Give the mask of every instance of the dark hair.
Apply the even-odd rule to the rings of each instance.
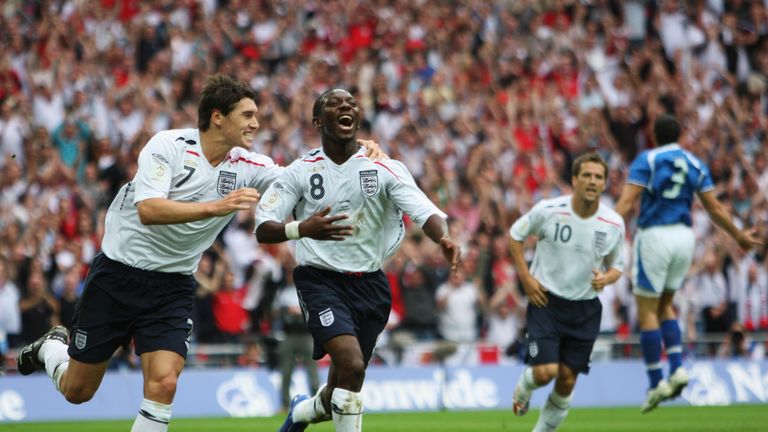
[[[214,110],[218,110],[225,116],[232,112],[239,101],[245,98],[256,100],[256,92],[244,83],[233,79],[225,75],[217,74],[207,78],[201,92],[198,107],[198,127],[202,133],[210,128],[210,122],[211,116]]]
[[[607,177],[608,173],[608,167],[606,162],[597,152],[593,151],[589,151],[582,154],[575,159],[572,164],[572,167],[571,171],[573,177],[579,176],[581,168],[584,163],[589,162],[597,163],[603,166],[604,170],[604,176]]]
[[[312,111],[312,115],[313,119],[317,118],[320,116],[323,106],[331,92],[340,89],[333,88],[328,90],[327,90],[320,95],[316,100],[313,105]]]
[[[662,145],[677,142],[681,132],[680,124],[675,117],[669,114],[662,114],[655,119],[654,126],[654,135],[657,145]]]

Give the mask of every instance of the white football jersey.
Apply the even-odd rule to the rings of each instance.
[[[557,296],[572,300],[583,300],[595,298],[598,294],[591,288],[592,270],[605,271],[611,267],[623,272],[624,265],[622,252],[625,232],[624,221],[616,212],[601,203],[596,213],[587,219],[583,219],[576,214],[571,205],[571,194],[548,200],[542,200],[513,224],[509,231],[513,239],[523,242],[528,235],[536,235],[538,239],[535,254],[530,267],[531,274],[547,289]]]
[[[148,198],[163,198],[184,202],[205,202],[219,200],[235,189],[251,187],[262,193],[285,169],[275,165],[271,158],[236,147],[231,150],[225,160],[214,168],[203,155],[198,128],[161,131],[151,138],[140,154],[138,160],[138,170],[134,179],[122,187],[111,204],[106,217],[105,235],[102,244],[102,250],[109,258],[140,269],[166,272],[191,274],[195,271],[203,252],[210,247],[219,233],[233,217],[234,213],[221,217],[214,217],[186,223],[159,225],[145,225],[140,222],[135,204]]]
[[[265,193],[258,206],[256,216],[256,227],[267,221],[284,222],[292,212],[295,220],[303,220],[331,205],[329,216],[344,214],[349,217],[336,223],[354,226],[354,234],[341,241],[329,241],[301,238],[296,244],[296,257],[299,264],[340,272],[372,272],[380,269],[384,260],[394,253],[402,242],[405,230],[402,218],[404,210],[420,228],[433,213],[445,218],[445,214],[433,204],[417,186],[413,178],[402,163],[394,160],[372,161],[365,156],[364,148],[341,165],[337,165],[319,148],[306,154],[291,164],[282,176]]]

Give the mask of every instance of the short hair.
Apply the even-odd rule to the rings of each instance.
[[[572,166],[572,176],[575,177],[579,175],[581,168],[584,163],[590,162],[597,163],[603,166],[604,170],[604,176],[607,177],[608,173],[608,166],[605,160],[595,151],[587,151],[579,156],[573,161]]]
[[[313,105],[312,112],[312,118],[314,119],[319,117],[324,105],[328,98],[331,93],[338,90],[343,91],[349,92],[347,90],[340,88],[331,88],[331,89],[324,91],[316,100]]]
[[[256,101],[256,92],[250,87],[242,82],[221,74],[217,74],[207,78],[202,89],[198,105],[198,127],[202,133],[206,131],[210,128],[210,121],[213,111],[217,110],[226,116],[234,110],[238,102],[244,98],[248,98]]]
[[[657,145],[663,145],[677,142],[681,133],[681,128],[679,122],[673,115],[667,114],[662,114],[655,119],[654,126],[654,136]]]

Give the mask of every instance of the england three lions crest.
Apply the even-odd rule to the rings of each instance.
[[[226,196],[235,189],[236,185],[236,173],[225,171],[220,171],[218,180],[217,185],[217,190],[220,196]]]
[[[599,231],[594,231],[594,247],[595,251],[598,255],[602,255],[606,246],[607,233]]]
[[[360,178],[360,184],[362,193],[367,197],[372,197],[377,193],[379,185],[378,178],[378,174],[377,170],[365,170],[359,172]]]

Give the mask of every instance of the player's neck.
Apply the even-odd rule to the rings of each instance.
[[[337,141],[327,137],[323,137],[322,144],[323,142],[323,150],[327,157],[340,166],[356,153],[359,149],[355,137],[347,141]]]
[[[599,206],[599,202],[598,200],[592,202],[579,198],[574,194],[571,199],[571,203],[573,211],[580,217],[584,219],[591,217],[597,212]]]
[[[210,164],[212,166],[218,166],[226,157],[231,149],[231,147],[226,145],[222,138],[209,130],[205,132],[200,132],[200,138],[203,154]]]

